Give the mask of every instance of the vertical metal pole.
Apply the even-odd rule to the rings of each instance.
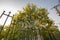
[[[6,39],[8,40],[10,39],[7,39],[10,29],[12,22],[12,21],[11,19],[11,24],[10,24],[7,34],[6,32],[7,36],[6,34]],[[14,15],[13,14],[12,18],[13,20]]]
[[[3,29],[8,18],[11,13],[10,11],[4,23],[2,28],[1,29],[0,33],[1,33]]]

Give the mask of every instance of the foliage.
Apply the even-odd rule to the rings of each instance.
[[[12,22],[10,26],[5,28],[7,29],[5,31],[1,31],[3,32],[1,33],[3,37],[0,39],[4,38],[4,40],[26,40],[24,39],[29,40],[37,40],[40,38],[42,40],[57,40],[56,36],[57,38],[57,34],[60,35],[60,33],[56,27],[54,25],[54,21],[49,18],[48,16],[49,12],[44,8],[39,8],[35,6],[37,5],[32,5],[34,4],[30,5],[29,4],[22,10],[24,11],[19,11],[14,17],[12,20]],[[39,38],[38,37],[39,34]],[[59,38],[58,40],[60,40]],[[56,33],[57,32],[59,33]],[[59,35],[59,37],[60,37],[60,36]]]

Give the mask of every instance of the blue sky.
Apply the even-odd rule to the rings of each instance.
[[[52,7],[58,4],[58,0],[0,0],[0,16],[2,14],[3,10],[6,10],[6,13],[7,15],[10,10],[12,13],[11,15],[15,13],[16,12],[18,11],[16,10],[22,10],[24,6],[25,7],[28,3],[32,4],[32,3],[38,6],[39,7],[46,8],[49,12],[49,14],[50,12],[49,17],[54,20],[57,25],[60,25],[56,23],[60,23],[60,16],[56,15],[56,11],[53,9],[51,9]],[[3,26],[4,21],[6,18],[6,16],[2,16],[2,18],[0,20],[0,24],[2,24]],[[10,24],[11,18],[9,18],[6,24]],[[59,9],[60,9],[60,8],[59,7]]]

